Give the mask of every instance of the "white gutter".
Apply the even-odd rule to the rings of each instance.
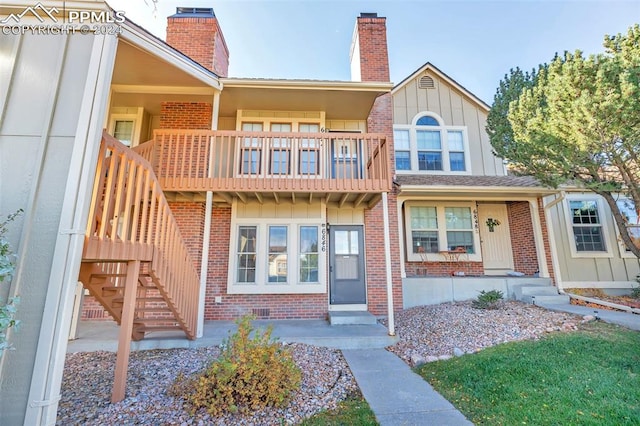
[[[388,203],[388,194],[384,191],[382,194],[383,215],[384,231],[384,243],[385,257],[386,275],[388,314],[388,334],[391,336],[395,336],[395,332],[393,298],[393,286],[391,262],[390,233]]]

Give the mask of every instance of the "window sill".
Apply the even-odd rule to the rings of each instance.
[[[263,284],[259,285],[255,284],[229,284],[227,290],[227,294],[322,294],[326,293],[326,285],[318,283],[311,283],[309,284]]]

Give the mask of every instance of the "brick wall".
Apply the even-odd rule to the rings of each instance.
[[[428,262],[405,262],[405,272],[408,277],[415,276],[450,276],[455,272],[464,272],[465,276],[480,276],[484,274],[483,262],[467,261],[462,260],[457,262],[436,262],[432,261]]]
[[[223,207],[215,207],[212,212],[212,225],[210,245],[210,252],[205,300],[205,320],[231,320],[236,319],[247,313],[255,313],[259,318],[280,319],[325,319],[327,315],[327,294],[308,294],[246,295],[235,295],[227,294],[227,287],[231,221],[231,208]],[[220,296],[223,300],[219,305],[215,303],[215,296]]]
[[[169,17],[167,21],[167,35],[166,39],[167,43],[214,73],[219,76],[224,77],[228,77],[229,52],[217,19],[213,16],[207,16],[205,17]]]
[[[529,202],[523,201],[507,202],[511,242],[515,270],[532,276],[539,269],[538,260],[535,243],[533,227]]]
[[[168,202],[169,206],[172,212],[188,251],[193,261],[197,272],[200,272],[202,257],[202,250],[204,229],[205,209],[205,204],[201,202]]]
[[[160,123],[159,125],[161,129],[211,129],[212,115],[212,105],[209,103],[195,102],[161,102]]]

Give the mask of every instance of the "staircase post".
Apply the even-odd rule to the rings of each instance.
[[[125,395],[127,374],[135,309],[136,304],[137,288],[141,260],[128,261],[124,293],[124,300],[121,320],[119,332],[119,338],[116,362],[114,384],[113,383],[111,402],[113,403],[118,402],[124,399]]]

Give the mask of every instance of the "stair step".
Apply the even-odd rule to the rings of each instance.
[[[160,313],[164,312],[171,313],[172,311],[167,307],[144,307],[138,308],[138,307],[134,310],[137,312],[153,312]]]
[[[376,317],[370,313],[366,311],[329,311],[329,321],[331,325],[375,325],[377,321]]]
[[[168,317],[164,318],[136,318],[134,321],[134,327],[137,325],[155,324],[170,323],[175,323],[177,324],[175,317]]]
[[[526,303],[541,304],[566,304],[570,303],[570,297],[567,295],[561,295],[557,294],[555,295],[527,295],[523,296],[521,300]]]

